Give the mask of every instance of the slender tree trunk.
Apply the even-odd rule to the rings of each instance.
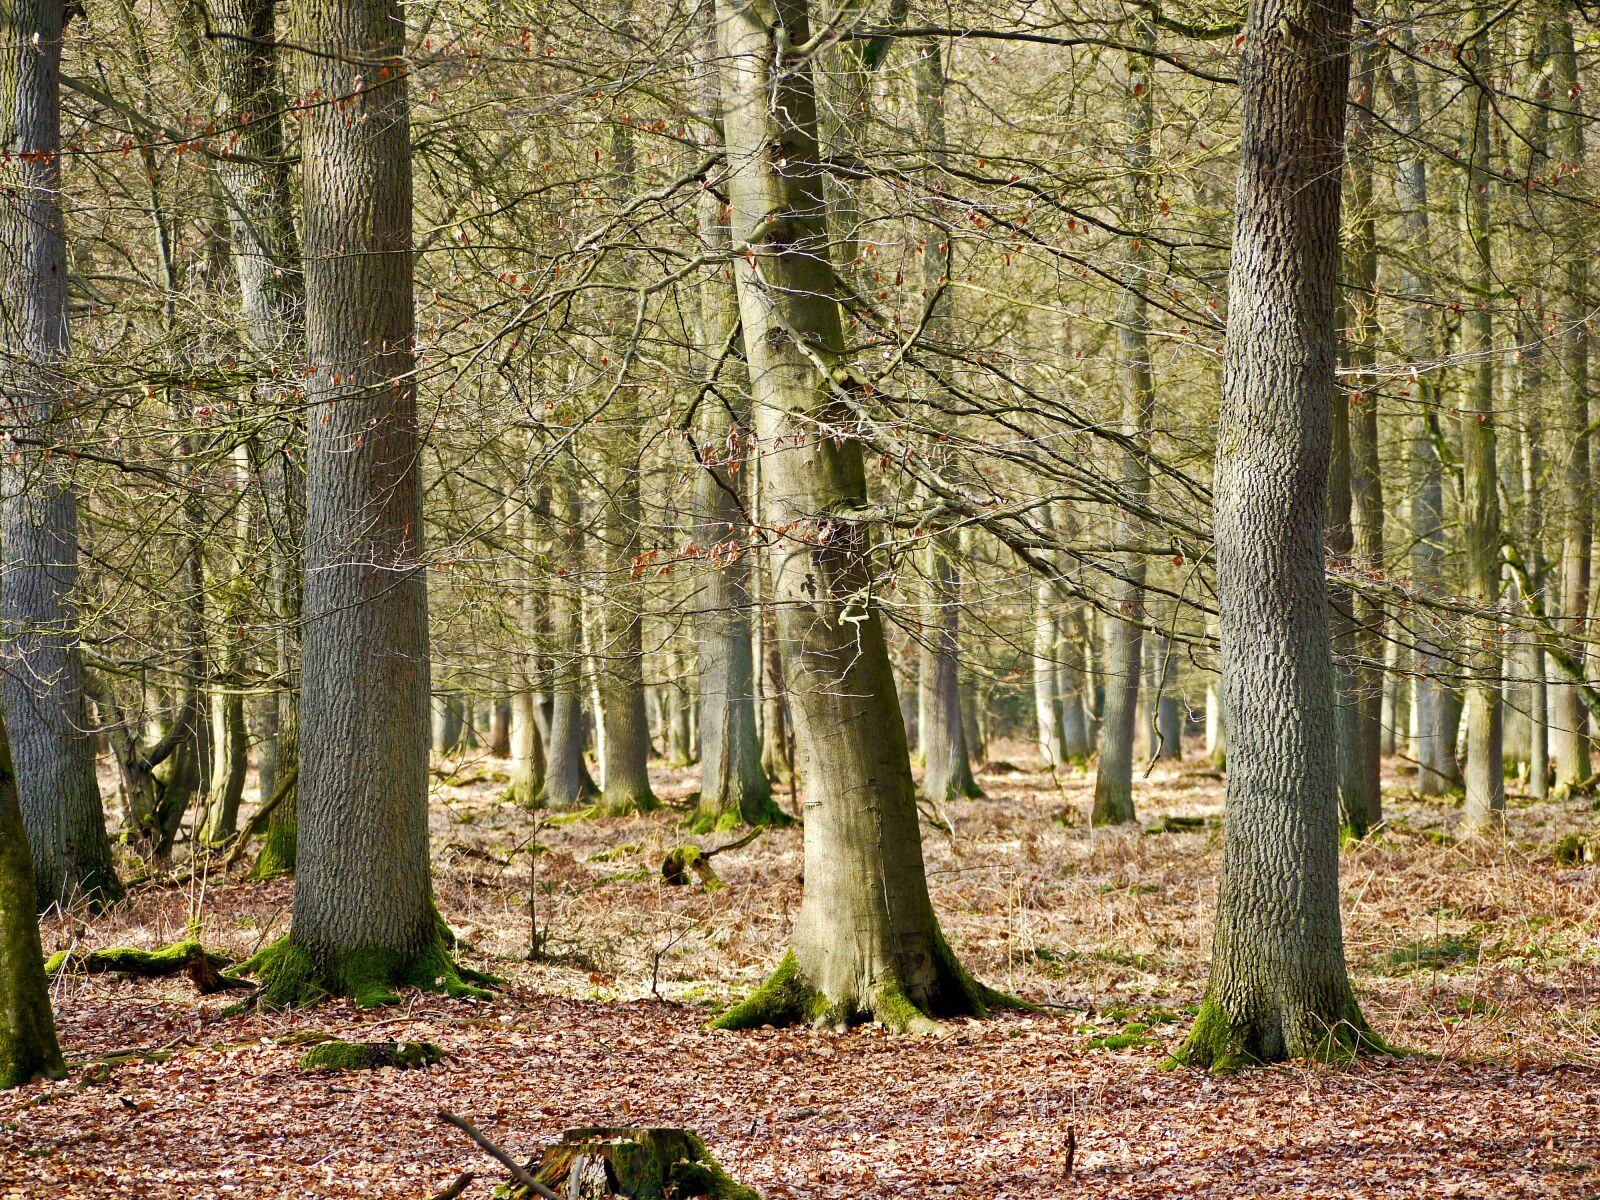
[[[804,1019],[836,1025],[874,1017],[893,1029],[927,1027],[931,1016],[982,1011],[987,994],[965,974],[942,937],[927,891],[911,769],[880,615],[870,599],[871,534],[854,515],[867,501],[862,445],[847,432],[853,419],[837,390],[854,386],[841,366],[843,338],[829,264],[810,62],[789,50],[805,46],[811,36],[804,0],[719,0],[716,6],[732,219],[737,283],[763,466],[766,523],[783,531],[773,566],[775,604],[804,780],[805,888],[788,955],[765,987],[718,1019],[723,1027],[742,1028]]]
[[[557,572],[549,593],[552,659],[550,736],[546,748],[545,801],[556,809],[571,809],[589,803],[598,792],[585,760],[587,734],[583,709],[583,614],[579,582],[584,566],[585,546],[584,517],[571,450],[562,450],[554,467],[556,512]]]
[[[1563,521],[1561,551],[1560,612],[1562,629],[1573,639],[1561,646],[1580,666],[1586,659],[1584,627],[1589,608],[1593,525],[1590,441],[1588,297],[1589,287],[1588,259],[1584,253],[1571,253],[1565,258],[1562,302],[1557,317],[1562,333],[1555,362],[1560,374],[1560,410],[1564,449],[1559,477]],[[1590,777],[1591,763],[1588,719],[1575,686],[1563,683],[1550,688],[1549,720],[1556,793],[1562,795]],[[1582,111],[1577,62],[1570,19],[1558,15],[1550,25],[1555,104],[1564,110],[1559,120],[1558,157],[1564,164],[1584,162],[1586,117]],[[1582,239],[1581,226],[1572,230],[1574,239]]]
[[[1253,1061],[1341,1055],[1375,1042],[1356,1005],[1345,967],[1339,905],[1337,763],[1331,738],[1334,706],[1323,539],[1338,342],[1336,322],[1342,148],[1352,10],[1347,0],[1255,0],[1248,15],[1241,60],[1242,137],[1231,264],[1227,342],[1213,494],[1223,685],[1230,736],[1224,845],[1210,985],[1180,1060],[1217,1070]]]
[[[11,0],[0,7],[0,247],[0,411],[11,445],[0,461],[0,651],[4,666],[0,696],[17,766],[19,801],[41,907],[84,899],[102,905],[121,896],[105,827],[86,715],[74,593],[78,578],[78,515],[71,453],[54,453],[54,445],[70,432],[66,283],[69,268],[60,193],[60,65],[64,15],[61,0]]]
[[[54,1026],[50,994],[44,970],[39,927],[35,913],[37,893],[29,847],[18,802],[16,783],[5,729],[0,722],[0,1091],[19,1086],[38,1076],[53,1079],[65,1078],[66,1072]],[[0,37],[10,32],[0,25]]]
[[[1137,723],[1142,640],[1144,555],[1130,549],[1117,556],[1119,576],[1112,584],[1117,615],[1108,620],[1106,635],[1106,704],[1101,730],[1091,823],[1098,825],[1133,822],[1132,770]],[[1119,432],[1124,440],[1118,450],[1119,488],[1128,506],[1142,506],[1149,493],[1149,441],[1154,409],[1154,387],[1148,336],[1148,306],[1143,293],[1150,284],[1150,249],[1135,235],[1128,250],[1117,322],[1123,384],[1122,414]],[[1125,108],[1128,144],[1124,208],[1125,221],[1137,231],[1149,221],[1154,111],[1149,53],[1128,54]],[[1129,507],[1123,508],[1113,523],[1117,541],[1137,541],[1143,526]],[[1136,18],[1137,38],[1142,50],[1154,50],[1154,30],[1147,20]]]
[[[1405,356],[1419,368],[1437,354],[1432,313],[1422,266],[1432,259],[1425,133],[1420,91],[1413,59],[1416,49],[1408,5],[1402,5],[1396,36],[1401,52],[1388,77],[1400,123],[1408,134],[1396,179],[1396,191],[1405,246],[1400,258],[1400,294],[1411,298],[1404,309],[1402,334]],[[1416,587],[1425,595],[1442,592],[1444,506],[1442,468],[1429,425],[1438,401],[1428,376],[1419,372],[1401,394],[1415,408],[1407,454],[1412,467],[1411,568]],[[1456,704],[1443,678],[1447,668],[1424,612],[1417,619],[1416,677],[1413,682],[1412,755],[1419,763],[1418,790],[1423,796],[1443,793],[1461,781],[1455,757],[1455,726],[1451,716]]]
[[[368,1005],[394,1002],[397,983],[455,992],[467,990],[451,961],[431,890],[428,836],[429,651],[414,360],[411,162],[404,19],[395,0],[300,0],[294,40],[303,47],[300,93],[326,98],[303,114],[304,177],[308,456],[298,868],[291,933],[253,959],[268,1005],[301,1004],[334,992]]]
[[[1495,400],[1496,361],[1491,305],[1497,286],[1493,268],[1490,210],[1490,109],[1486,90],[1474,87],[1466,105],[1470,154],[1464,217],[1469,245],[1468,268],[1477,300],[1463,318],[1464,349],[1475,355],[1471,390],[1461,411],[1461,442],[1465,547],[1465,584],[1470,597],[1492,612],[1470,626],[1467,658],[1471,671],[1467,691],[1467,745],[1465,824],[1469,830],[1484,831],[1503,825],[1505,797],[1503,770],[1503,711],[1500,678],[1503,666],[1496,615],[1501,595],[1500,521],[1497,479]],[[1472,23],[1485,31],[1464,52],[1484,79],[1493,75],[1487,6],[1473,8]]]
[[[1057,658],[1059,650],[1057,603],[1056,589],[1048,579],[1040,578],[1035,586],[1034,639],[1032,674],[1038,748],[1044,765],[1057,770],[1066,763],[1063,713],[1058,700],[1059,674]]]

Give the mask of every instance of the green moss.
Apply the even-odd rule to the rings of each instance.
[[[649,788],[641,788],[618,794],[604,794],[592,810],[595,815],[602,817],[619,817],[640,815],[660,810],[664,806]]]
[[[1418,941],[1392,951],[1383,958],[1382,963],[1389,973],[1402,974],[1415,969],[1445,970],[1477,962],[1481,952],[1480,943],[1475,937],[1464,935],[1449,935],[1438,939]]]
[[[609,862],[621,857],[637,854],[641,848],[639,844],[633,843],[627,843],[593,855],[586,861],[591,862]]]
[[[763,1026],[781,1026],[820,1016],[827,1011],[827,1001],[803,980],[792,949],[785,956],[768,980],[749,997],[732,1007],[709,1023],[708,1028],[739,1030],[759,1028]]]
[[[1248,1067],[1290,1057],[1300,1057],[1327,1064],[1348,1065],[1360,1053],[1397,1053],[1369,1027],[1352,999],[1343,1015],[1327,1027],[1314,1044],[1303,1046],[1263,1045],[1261,1032],[1233,1022],[1213,995],[1207,993],[1188,1038],[1167,1063],[1206,1069],[1217,1074],[1231,1074]]]
[[[424,1042],[395,1042],[361,1043],[330,1041],[314,1047],[300,1058],[299,1068],[309,1071],[335,1071],[368,1070],[390,1067],[403,1070],[430,1067],[442,1060],[443,1052],[437,1045]]]
[[[298,826],[295,820],[269,822],[263,834],[263,844],[251,869],[250,878],[254,880],[263,880],[294,875],[297,863]]]
[[[343,952],[320,964],[291,935],[271,944],[238,969],[257,978],[262,984],[256,1000],[265,1008],[309,1007],[335,995],[350,997],[358,1007],[379,1007],[399,1003],[398,987],[409,986],[455,998],[487,998],[489,993],[477,985],[498,983],[493,977],[458,966],[448,952],[455,940],[436,913],[433,935],[419,952],[409,956],[389,948],[371,947]]]
[[[1564,837],[1554,847],[1554,859],[1557,864],[1563,866],[1574,866],[1589,862],[1600,861],[1600,839],[1591,839],[1575,832]]]
[[[1147,1036],[1143,1031],[1104,1035],[1088,1039],[1085,1044],[1088,1049],[1115,1050],[1135,1049],[1158,1046],[1160,1042]]]

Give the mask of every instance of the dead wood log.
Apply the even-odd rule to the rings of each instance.
[[[228,990],[254,990],[254,983],[226,974],[232,960],[207,952],[197,940],[189,939],[171,946],[152,951],[126,947],[115,947],[84,953],[58,951],[46,964],[46,973],[52,977],[62,973],[113,973],[150,978],[186,974],[201,995]]]

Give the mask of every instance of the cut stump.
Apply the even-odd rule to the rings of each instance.
[[[604,1127],[564,1130],[561,1142],[545,1150],[534,1178],[568,1200],[603,1200],[610,1195],[635,1200],[687,1200],[692,1197],[708,1197],[712,1200],[760,1200],[758,1191],[733,1181],[709,1153],[703,1141],[689,1129],[661,1127],[651,1128]],[[527,1189],[510,1183],[496,1194],[519,1199],[529,1195]]]

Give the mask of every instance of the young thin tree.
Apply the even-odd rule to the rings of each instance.
[[[291,933],[249,964],[262,979],[264,1003],[304,1004],[332,992],[366,1005],[395,1002],[399,983],[455,993],[468,990],[451,961],[431,890],[428,836],[429,656],[414,369],[412,197],[404,19],[396,0],[302,0],[296,12],[303,94],[321,98],[304,113],[304,179],[308,448],[298,875]]]
[[[764,522],[779,533],[773,561],[774,603],[795,724],[804,809],[805,889],[789,952],[766,985],[715,1022],[728,1029],[806,1020],[838,1026],[873,1017],[894,1030],[926,1029],[936,1016],[981,1012],[989,995],[965,973],[943,938],[928,895],[909,756],[880,615],[872,598],[871,534],[860,512],[868,504],[863,454],[844,393],[855,384],[842,366],[843,336],[830,266],[810,60],[799,53],[811,37],[805,0],[719,0],[716,6],[736,274],[765,488]]]
[[[78,578],[78,509],[71,455],[55,451],[78,400],[71,387],[68,366],[67,285],[69,270],[61,197],[60,68],[65,13],[62,0],[7,0],[0,4],[0,410],[10,442],[0,461],[0,649],[4,659],[0,696],[16,759],[19,802],[31,852],[40,908],[82,899],[105,904],[122,895],[107,836],[87,719],[74,592]]]
[[[1335,319],[1343,137],[1352,13],[1349,0],[1258,0],[1250,6],[1241,61],[1242,127],[1230,277],[1228,328],[1214,483],[1216,560],[1223,686],[1229,737],[1224,851],[1209,990],[1178,1060],[1215,1070],[1290,1057],[1329,1057],[1377,1044],[1357,1007],[1346,970],[1339,908],[1337,763],[1331,730],[1334,704],[1323,543],[1338,339]]]

